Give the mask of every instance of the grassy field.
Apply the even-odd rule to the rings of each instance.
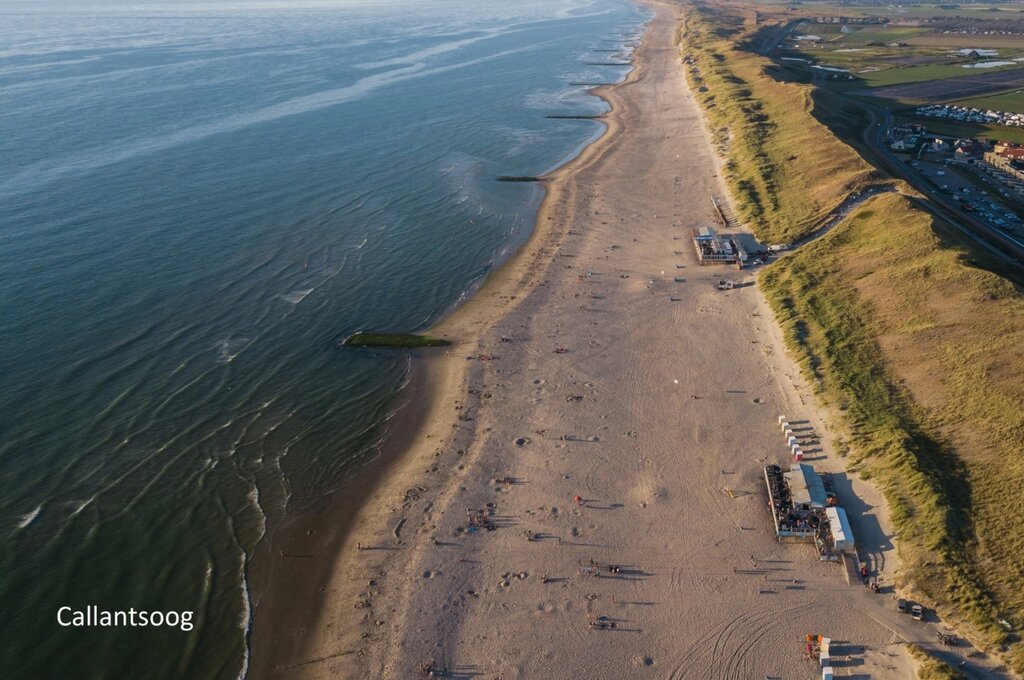
[[[978,266],[945,226],[937,224],[906,197],[890,193],[875,199],[823,239],[776,263],[762,274],[761,285],[784,328],[788,343],[824,400],[843,413],[852,468],[876,482],[886,495],[897,531],[903,572],[898,578],[911,594],[934,604],[946,620],[965,622],[989,649],[1016,641],[998,621],[1007,620],[1015,630],[1024,624],[1024,563],[1018,558],[1024,548],[1024,506],[1017,502],[1015,490],[1024,483],[1024,370],[1017,348],[1024,339],[1024,293],[1007,280]],[[1024,673],[1024,651],[1017,643],[1011,652],[1015,670]]]
[[[691,80],[696,87],[705,86],[707,91],[698,95],[727,158],[726,173],[742,219],[749,223],[763,242],[790,242],[813,231],[828,212],[839,205],[851,192],[879,179],[871,167],[809,114],[813,104],[811,86],[777,81],[765,72],[775,67],[772,61],[736,47],[747,36],[742,17],[725,17],[709,6],[700,6],[689,12],[681,34],[683,52],[692,59]]]
[[[856,71],[870,67],[883,69],[900,67],[899,58],[948,59],[945,53],[923,48],[914,49],[883,47],[885,46],[839,47],[828,46],[824,49],[805,50],[797,56],[811,57],[822,63],[838,66]]]
[[[968,69],[959,64],[933,64],[927,65],[895,68],[863,73],[854,73],[856,80],[849,83],[842,83],[840,89],[847,90],[881,87],[899,84],[933,81],[1024,68],[1024,62],[1020,62],[1011,66],[997,67],[989,69]]]
[[[859,28],[852,27],[854,32],[846,34],[842,34],[841,41],[845,43],[888,42],[902,42],[930,31],[928,28],[909,27],[899,26],[878,25]]]
[[[1010,92],[991,96],[956,101],[955,104],[964,106],[1013,112],[1024,113],[1024,90],[1018,90]]]
[[[779,52],[776,56],[782,56],[803,58],[822,65],[847,69],[856,80],[854,84],[847,87],[858,88],[868,87],[860,80],[864,74],[859,73],[867,69],[882,70],[901,68],[907,66],[893,60],[897,58],[892,55],[894,48],[876,47],[863,47],[865,48],[811,49],[792,50],[784,52]],[[922,55],[921,58],[928,58]]]
[[[929,28],[898,26],[845,24],[847,31],[843,32],[844,24],[824,24],[809,22],[799,26],[794,32],[793,36],[804,35],[817,35],[827,42],[844,43],[850,43],[855,48],[858,43],[875,42],[902,42],[929,31]]]
[[[809,22],[800,25],[793,31],[792,36],[805,35],[818,35],[826,41],[832,41],[841,39],[845,34],[841,33],[842,26],[838,24],[818,24]]]
[[[1004,35],[988,35],[976,34],[970,35],[932,32],[908,38],[906,42],[911,45],[960,48],[996,49],[1000,48],[1011,49],[1020,49],[1022,40],[1020,36]]]
[[[1022,9],[1018,6],[1002,3],[993,5],[985,4],[967,4],[943,3],[946,7],[924,3],[912,5],[847,4],[839,5],[833,2],[823,2],[819,3],[801,3],[798,8],[804,13],[816,15],[871,16],[882,16],[894,21],[905,21],[913,19],[948,18],[963,16],[991,16],[997,21],[1003,11],[1010,16],[1019,16]],[[790,5],[783,0],[780,4]]]

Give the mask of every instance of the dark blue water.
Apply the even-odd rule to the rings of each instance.
[[[374,451],[408,368],[404,355],[338,350],[335,339],[360,329],[416,331],[447,311],[528,235],[540,196],[536,186],[494,182],[496,174],[539,174],[556,166],[601,131],[596,122],[545,120],[545,113],[598,113],[604,105],[569,83],[617,80],[627,69],[584,65],[589,61],[622,60],[644,16],[627,0],[470,0],[126,2],[0,2],[0,493],[0,678],[236,678],[246,670],[249,596],[245,575],[248,556],[283,517],[329,492]],[[194,611],[196,628],[63,628],[55,620],[59,606]]]

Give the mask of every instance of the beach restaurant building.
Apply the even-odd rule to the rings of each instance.
[[[742,263],[748,256],[735,240],[727,236],[717,235],[712,227],[704,226],[692,230],[692,236],[700,265],[713,264],[725,264]]]
[[[817,534],[827,503],[827,496],[823,481],[810,465],[799,463],[791,466],[790,470],[786,471],[776,465],[765,466],[765,477],[769,493],[769,501],[777,535],[781,539],[813,540]]]
[[[855,549],[854,537],[846,512],[835,504],[835,497],[830,495],[828,485],[810,464],[795,463],[786,472],[780,465],[766,465],[764,472],[769,494],[769,506],[771,510],[777,536],[781,540],[807,541],[815,543],[820,560],[837,561],[841,553]]]

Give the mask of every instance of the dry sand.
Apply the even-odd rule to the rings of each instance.
[[[713,221],[710,193],[725,194],[699,111],[686,85],[675,41],[676,7],[660,3],[626,82],[597,92],[613,105],[604,137],[551,177],[536,231],[529,243],[466,304],[432,332],[459,341],[453,349],[417,360],[429,389],[428,411],[412,445],[381,479],[340,544],[314,626],[275,630],[256,646],[254,677],[413,679],[428,661],[457,678],[704,678],[821,677],[813,663],[802,659],[802,638],[817,631],[841,642],[836,674],[878,678],[912,678],[912,664],[898,638],[930,640],[934,632],[895,613],[891,599],[846,583],[841,566],[821,563],[808,545],[781,545],[774,540],[761,473],[763,460],[784,461],[786,451],[776,417],[783,413],[819,434],[823,445],[810,457],[820,469],[837,471],[841,501],[851,512],[858,539],[885,581],[897,569],[883,503],[869,486],[844,474],[832,450],[823,413],[782,348],[780,334],[750,272],[697,265],[688,230]],[[467,509],[488,509],[498,529],[467,533]],[[582,577],[577,572],[591,560],[621,566],[618,574]],[[593,629],[587,622],[598,615],[615,622],[615,629]],[[726,293],[714,288],[721,277],[742,285]]]

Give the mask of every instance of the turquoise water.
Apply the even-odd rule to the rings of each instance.
[[[494,182],[496,174],[535,175],[557,166],[601,131],[595,122],[544,119],[545,113],[599,113],[604,105],[572,83],[619,80],[628,69],[586,63],[624,60],[645,16],[629,0],[469,0],[126,2],[0,2],[0,379],[0,616],[4,623],[0,678],[236,678],[246,673],[250,615],[246,560],[288,512],[302,509],[331,490],[374,451],[393,399],[409,371],[405,355],[337,349],[336,340],[358,329],[415,331],[449,310],[528,235],[541,194],[535,185]],[[56,620],[63,606],[195,612],[194,628],[64,628]]]

